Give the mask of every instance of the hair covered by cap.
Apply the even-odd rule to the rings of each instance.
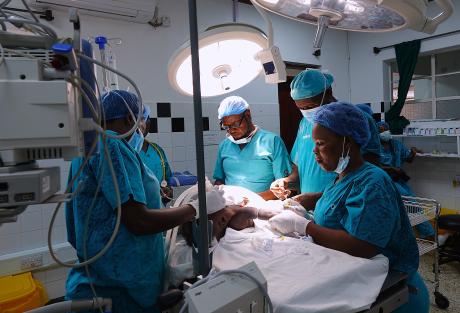
[[[315,69],[308,69],[301,72],[295,76],[290,85],[291,90],[290,93],[292,99],[296,101],[311,98],[325,92],[326,89],[330,88],[334,80],[333,76],[331,74],[322,72],[322,71]]]
[[[145,104],[144,103],[143,109],[144,107],[143,112],[143,119],[146,120],[149,118],[151,111],[150,106]]]
[[[362,111],[366,113],[371,116],[373,115],[373,112],[371,106],[367,104],[363,103],[355,105]]]
[[[137,96],[130,92],[122,90],[113,90],[106,93],[102,96],[102,104],[104,111],[104,116],[106,121],[124,118],[129,112],[129,108],[133,114],[137,117],[139,110],[140,104]]]
[[[377,127],[382,127],[386,130],[389,130],[389,124],[386,122],[384,121],[380,121],[376,123],[377,125]]]
[[[218,119],[221,119],[227,116],[240,114],[249,109],[249,105],[246,100],[245,101],[242,97],[236,96],[230,96],[221,101],[221,102],[218,109]]]
[[[353,105],[345,102],[334,102],[320,107],[314,116],[314,122],[330,130],[338,135],[352,138],[361,147],[366,145],[370,139],[370,131],[367,119],[359,109]]]

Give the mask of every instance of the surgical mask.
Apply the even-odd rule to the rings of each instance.
[[[139,153],[141,150],[143,145],[144,139],[144,137],[142,133],[138,128],[132,135],[128,142],[133,149],[137,152]]]
[[[342,153],[342,155],[339,159],[336,169],[335,168],[334,172],[340,175],[347,167],[349,163],[350,158],[349,153],[350,150],[348,148],[347,154],[348,155],[344,156],[345,142],[345,137],[344,137]]]
[[[381,133],[380,134],[380,138],[381,140],[386,142],[390,141],[392,137],[391,138],[391,133],[388,129],[387,131],[385,131]]]
[[[239,145],[244,144],[246,144],[250,142],[257,131],[258,130],[258,126],[255,126],[254,132],[253,130],[247,137],[243,138],[237,140],[235,139],[229,134],[228,133],[226,134],[227,138],[228,139],[232,142]]]
[[[316,112],[319,110],[320,106],[318,106],[318,107],[307,110],[304,110],[300,109],[300,110],[302,114],[306,119],[308,122],[313,123],[313,118]]]

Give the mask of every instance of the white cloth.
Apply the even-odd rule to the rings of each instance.
[[[268,282],[268,292],[274,305],[275,312],[282,313],[335,312],[333,313],[356,312],[369,308],[376,299],[388,272],[388,259],[381,255],[377,256],[370,260],[351,256],[341,252],[325,248],[315,244],[310,240],[282,237],[273,234],[269,229],[266,221],[256,220],[256,227],[238,232],[229,228],[214,251],[213,258],[213,266],[219,270],[234,269],[253,261],[255,261]]]

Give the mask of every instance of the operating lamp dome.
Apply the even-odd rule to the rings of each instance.
[[[255,59],[256,54],[267,47],[268,43],[266,35],[259,28],[244,24],[233,23],[214,26],[199,35],[199,51],[201,90],[202,97],[209,97],[216,96],[232,92],[242,87],[250,82],[258,76],[261,71],[261,66],[259,61]],[[173,55],[170,60],[168,67],[168,77],[171,84],[178,92],[187,95],[193,95],[193,87],[190,42],[188,41],[179,48]]]
[[[408,28],[427,33],[433,33],[439,24],[451,16],[454,8],[451,0],[435,0],[436,5],[441,9],[441,13],[433,17],[426,16],[427,0],[250,0],[256,5],[285,17],[312,24],[317,24],[318,28],[313,48],[320,48],[327,28],[334,28],[351,31],[370,32],[388,32]]]

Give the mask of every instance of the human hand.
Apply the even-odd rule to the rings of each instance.
[[[291,193],[291,192],[288,188],[288,183],[285,178],[280,178],[271,183],[270,187],[270,191],[279,199],[283,200],[287,198]]]
[[[307,226],[310,221],[305,218],[301,217],[295,213],[289,210],[284,210],[279,214],[273,217],[269,221],[270,227],[284,235],[296,232],[297,233],[302,236],[306,235],[306,230]]]
[[[224,197],[223,198],[224,191],[222,190],[214,189],[206,193],[206,201],[207,215],[212,214],[221,210],[226,206],[226,201]],[[196,213],[196,218],[199,218],[199,200],[195,200],[188,203],[195,209]]]
[[[284,200],[283,203],[284,210],[289,210],[295,213],[300,216],[305,218],[307,215],[307,210],[298,202],[291,198]]]
[[[169,186],[165,186],[167,187],[161,187],[160,192],[163,203],[167,203],[171,201],[173,196],[173,189]]]
[[[418,153],[423,153],[423,151],[415,147],[411,147],[410,149],[413,154],[416,155]]]

